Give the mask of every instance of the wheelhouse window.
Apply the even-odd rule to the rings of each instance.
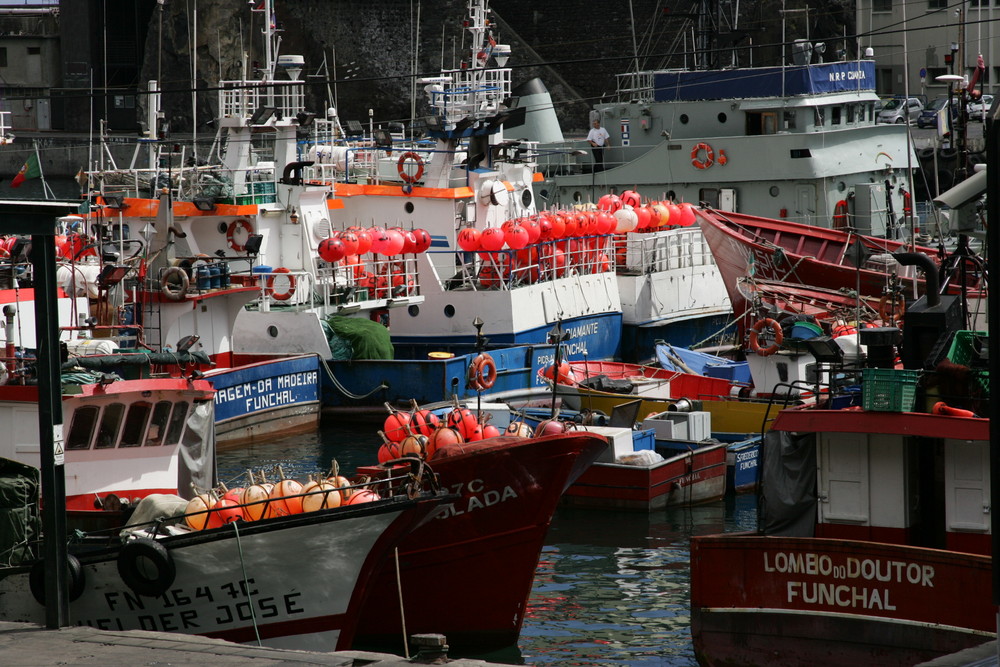
[[[706,206],[710,208],[717,209],[719,208],[720,198],[720,192],[718,188],[703,188],[699,190],[699,201]]]
[[[178,402],[174,407],[173,412],[170,419],[165,442],[168,446],[180,443],[190,405],[186,402]]]
[[[66,440],[66,449],[71,450],[84,450],[89,449],[97,425],[100,411],[98,406],[83,406],[74,411],[69,431]]]
[[[840,125],[842,116],[842,108],[839,106],[831,106],[831,125]]]
[[[770,135],[777,133],[777,122],[778,114],[773,111],[758,112],[748,111],[746,114],[746,136]]]
[[[783,111],[783,116],[784,128],[787,130],[796,128],[796,111],[793,109],[787,109]]]
[[[168,401],[160,401],[155,405],[146,438],[145,446],[157,446],[162,445],[169,425],[169,420],[172,404]]]
[[[824,109],[821,107],[814,107],[814,122],[815,126],[820,127],[825,126],[825,120]]]
[[[146,427],[152,406],[149,402],[140,401],[132,404],[129,408],[119,447],[136,447],[141,445],[146,431]]]
[[[101,423],[98,432],[97,441],[95,445],[95,449],[113,448],[116,446],[118,434],[124,413],[124,405],[119,403],[115,403],[105,407],[101,419]]]

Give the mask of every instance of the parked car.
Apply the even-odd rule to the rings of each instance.
[[[911,122],[917,120],[924,108],[923,102],[919,98],[913,97],[908,98],[896,97],[886,101],[877,115],[877,122],[882,123],[904,123],[908,118]]]
[[[994,96],[989,94],[983,94],[980,99],[970,102],[967,107],[967,111],[969,119],[983,121],[993,102]]]
[[[918,117],[916,123],[918,128],[936,127],[937,119],[938,112],[949,106],[949,97],[938,97],[925,107]],[[957,118],[957,105],[950,105],[952,121]]]

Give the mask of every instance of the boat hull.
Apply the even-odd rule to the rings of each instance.
[[[879,543],[828,539],[718,535],[693,538],[691,558],[700,565],[692,570],[691,597],[693,646],[700,665],[757,665],[764,666],[876,664],[881,665],[913,665],[994,639],[995,611],[986,595],[970,596],[968,592],[989,590],[991,583],[991,559],[985,556]]]
[[[670,457],[651,466],[596,462],[565,492],[562,502],[566,506],[650,511],[676,505],[696,505],[722,499],[726,489],[726,449],[724,443],[701,447]]]
[[[160,595],[153,597],[137,594],[124,582],[118,565],[126,546],[79,555],[83,579],[82,592],[70,604],[70,615],[74,623],[103,629],[160,631],[202,635],[242,643],[258,642],[268,647],[323,651],[347,648],[352,638],[355,615],[363,600],[366,581],[394,543],[434,509],[438,501],[413,502],[399,498],[252,523],[212,530],[167,537],[160,541],[177,574]],[[45,623],[45,608],[32,595],[27,567],[5,570],[0,581],[0,618],[6,621]]]
[[[405,633],[444,633],[452,650],[479,651],[512,645],[517,642],[542,545],[561,494],[608,446],[604,437],[580,431],[538,439],[500,438],[454,446],[434,454],[430,462],[445,488],[462,496],[456,502],[443,504],[434,518],[406,537],[399,546],[398,563],[386,563],[373,580],[370,594],[358,620],[356,648],[398,646],[404,633],[399,608],[405,611]]]
[[[215,370],[205,374],[215,387],[216,441],[219,447],[242,445],[279,434],[285,436],[312,430],[318,425],[320,412],[320,359],[315,355],[253,361],[237,367]]]

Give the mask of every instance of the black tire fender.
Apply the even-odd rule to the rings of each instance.
[[[158,541],[147,538],[138,538],[125,543],[120,550],[117,561],[118,572],[125,584],[138,595],[157,597],[163,594],[173,583],[176,577],[176,566],[168,550]]]
[[[77,558],[71,554],[67,554],[67,568],[69,584],[69,600],[73,601],[79,598],[85,589],[86,579],[82,566]],[[45,591],[46,566],[44,560],[38,560],[33,564],[29,573],[29,585],[33,598],[44,607],[46,598]]]

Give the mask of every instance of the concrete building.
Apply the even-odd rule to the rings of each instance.
[[[987,0],[925,0],[904,2],[888,0],[858,0],[856,9],[859,53],[871,47],[876,63],[876,84],[879,95],[924,95],[928,101],[948,94],[948,84],[937,81],[936,76],[948,74],[971,75],[981,53],[986,66],[980,88],[985,93],[995,93],[1000,77],[1000,64],[994,59],[1000,56],[1000,46],[994,46],[994,36],[1000,36],[1000,25],[993,25],[1000,17],[1000,2]]]
[[[3,109],[11,112],[10,120],[14,130],[46,130],[52,128],[50,97],[51,89],[59,85],[61,72],[58,6],[21,6],[0,6],[0,101]]]

